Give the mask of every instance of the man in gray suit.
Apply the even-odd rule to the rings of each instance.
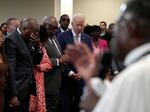
[[[8,75],[8,89],[6,97],[8,98],[7,101],[7,106],[5,110],[7,112],[28,112],[29,104],[29,98],[31,90],[36,89],[34,88],[33,71],[32,73],[34,65],[39,64],[43,55],[41,50],[37,33],[39,29],[39,26],[36,20],[32,18],[28,18],[28,19],[23,20],[19,28],[14,31],[11,32],[6,38],[4,42],[5,48],[6,59],[9,66],[10,71]]]
[[[45,45],[48,55],[52,63],[52,70],[47,73],[44,74],[45,88],[46,104],[47,112],[57,112],[57,108],[59,101],[59,96],[61,84],[61,79],[63,71],[62,65],[66,63],[67,63],[67,59],[66,55],[62,55],[61,53],[61,49],[59,44],[55,35],[55,33],[58,29],[58,23],[55,17],[50,16],[43,18],[43,26],[47,29],[49,36],[49,38]]]

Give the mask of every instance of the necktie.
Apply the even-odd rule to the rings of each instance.
[[[78,42],[79,42],[79,35],[75,35],[74,40]]]

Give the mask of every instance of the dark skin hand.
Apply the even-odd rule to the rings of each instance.
[[[38,32],[34,33],[36,34],[32,33],[31,32],[30,39],[34,44],[36,47],[40,48],[41,47],[40,38]]]
[[[68,56],[63,54],[63,56],[62,54],[59,58],[59,62],[60,64],[64,64],[67,65],[69,61]]]
[[[20,105],[20,101],[19,101],[17,96],[15,96],[11,98],[9,102],[9,106],[12,107],[16,108]]]

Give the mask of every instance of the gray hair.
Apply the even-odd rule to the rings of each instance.
[[[85,16],[83,14],[79,13],[75,14],[74,14],[72,18],[72,22],[73,21],[77,18],[80,18],[84,20],[85,22]]]

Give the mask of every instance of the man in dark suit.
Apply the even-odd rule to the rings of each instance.
[[[57,112],[57,109],[59,101],[59,96],[61,84],[62,70],[62,64],[64,64],[66,60],[67,59],[65,55],[61,55],[61,49],[57,39],[55,35],[56,30],[57,32],[58,27],[58,23],[55,17],[51,16],[50,16],[43,18],[43,26],[47,29],[49,36],[49,38],[45,45],[48,55],[52,63],[52,70],[44,74],[45,88],[46,102],[46,106],[47,112]]]
[[[62,107],[61,112],[79,112],[79,105],[80,97],[82,93],[82,88],[83,90],[84,83],[80,76],[72,64],[69,64],[65,69],[66,73],[67,73],[63,78],[62,94],[62,98],[63,102],[62,103]],[[72,21],[72,29],[63,33],[62,32],[59,36],[58,34],[58,38],[62,51],[64,51],[67,45],[70,44],[74,44],[75,41],[82,42],[86,44],[92,51],[92,42],[90,37],[84,33],[82,32],[85,24],[85,18],[84,16],[80,14],[75,14]]]
[[[60,33],[70,30],[68,27],[70,23],[70,19],[68,15],[67,14],[63,14],[60,18],[59,22],[60,26],[56,32],[57,33],[55,33],[57,37]]]
[[[37,36],[37,31],[39,30],[39,26],[36,20],[32,18],[28,18],[28,19],[23,20],[19,28],[16,30],[10,33],[6,38],[4,42],[5,48],[6,59],[10,69],[10,71],[8,75],[8,90],[6,94],[8,94],[6,96],[8,101],[7,102],[5,110],[7,112],[28,112],[29,104],[29,97],[31,90],[33,90],[34,89],[33,84],[35,87],[33,79],[33,71],[32,73],[33,67],[34,65],[39,63],[41,60],[43,54],[40,48],[39,40]]]

